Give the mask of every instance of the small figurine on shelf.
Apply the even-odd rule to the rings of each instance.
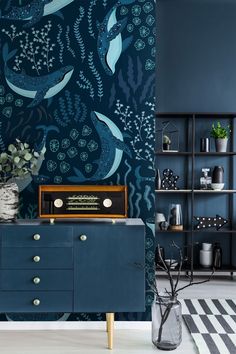
[[[163,177],[161,181],[161,189],[168,190],[177,190],[179,189],[176,185],[179,178],[179,176],[178,175],[174,175],[174,172],[170,169],[168,168],[163,171]]]
[[[166,135],[164,135],[163,138],[163,151],[170,150],[171,142],[170,138]]]
[[[207,174],[210,172],[210,168],[202,168],[202,170],[203,176],[201,176],[200,181],[200,189],[204,190],[211,189],[212,178]]]

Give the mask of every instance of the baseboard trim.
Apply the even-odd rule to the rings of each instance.
[[[67,321],[43,322],[21,321],[9,321],[5,322],[0,322],[0,331],[8,330],[6,331],[13,330],[28,330],[26,331],[33,330],[105,330],[106,326],[105,321],[77,321],[73,322]],[[138,329],[142,330],[151,329],[151,322],[147,321],[115,321],[115,329],[132,329],[136,330]]]

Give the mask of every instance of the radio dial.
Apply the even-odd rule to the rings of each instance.
[[[112,206],[112,200],[108,198],[104,200],[103,203],[104,207],[109,208]]]
[[[54,202],[54,206],[57,208],[61,208],[63,205],[63,200],[58,198],[58,200],[57,198]]]

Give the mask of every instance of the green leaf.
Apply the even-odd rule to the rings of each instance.
[[[32,157],[32,154],[28,152],[27,152],[24,157],[26,161],[30,161]]]
[[[8,147],[8,151],[12,152],[16,151],[16,147],[12,144],[11,143]]]

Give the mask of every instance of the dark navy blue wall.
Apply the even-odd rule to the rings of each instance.
[[[37,218],[37,191],[39,183],[56,184],[127,184],[129,191],[129,217],[142,217],[147,226],[146,243],[147,277],[151,277],[153,271],[154,245],[154,120],[155,94],[155,0],[47,0],[44,8],[45,1],[21,0],[3,0],[1,4],[1,51],[4,57],[1,61],[0,104],[0,148],[3,152],[16,137],[36,147],[41,155],[42,160],[38,167],[38,175],[17,182],[22,190],[20,218]],[[147,312],[139,314],[118,314],[118,319],[145,320],[150,318],[151,295],[147,286]],[[93,317],[84,314],[70,316],[70,320],[102,319],[102,315],[98,314]],[[22,9],[28,4],[32,5],[33,22],[24,19],[25,13]],[[60,4],[60,12],[48,14],[52,3]],[[62,315],[53,317],[36,315],[33,319],[44,319],[69,318]],[[29,91],[34,91],[32,85],[38,89],[37,97],[29,98]],[[55,85],[63,81],[65,85],[56,94]],[[55,81],[55,71],[60,75],[60,81]],[[17,318],[23,320],[30,318],[23,315]],[[113,28],[109,33],[108,27]]]
[[[235,67],[236,47],[235,34],[236,12],[236,4],[234,0],[158,0],[157,5],[158,49],[157,55],[158,63],[157,95],[158,99],[158,111],[187,112],[236,112],[236,74]]]

